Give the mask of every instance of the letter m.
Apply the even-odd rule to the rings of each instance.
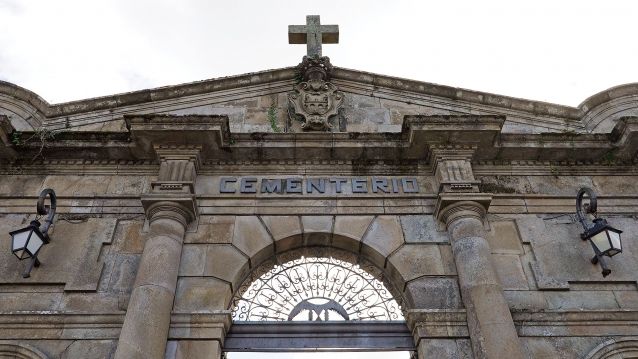
[[[262,179],[261,186],[261,193],[282,193],[282,188],[283,188],[281,179]]]

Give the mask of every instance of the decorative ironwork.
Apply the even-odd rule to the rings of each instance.
[[[274,266],[257,278],[243,286],[232,302],[233,320],[240,321],[294,321],[302,320],[317,321],[340,320],[404,320],[400,306],[383,282],[356,264],[330,256],[315,256],[311,254]]]

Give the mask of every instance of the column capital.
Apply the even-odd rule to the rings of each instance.
[[[162,218],[167,218],[172,219],[182,224],[185,228],[197,217],[197,207],[194,195],[178,197],[170,194],[166,195],[152,193],[148,194],[142,195],[141,200],[145,213],[146,217],[150,223]]]
[[[492,195],[483,193],[473,193],[469,194],[440,194],[435,205],[434,214],[436,218],[447,226],[456,220],[462,218],[475,218],[482,221],[486,214],[492,199]]]

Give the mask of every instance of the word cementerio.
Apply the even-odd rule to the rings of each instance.
[[[418,193],[419,189],[417,179],[410,177],[389,178],[381,177],[357,178],[332,177],[326,178],[284,178],[274,179],[250,177],[244,177],[240,178],[232,177],[221,177],[219,188],[220,193],[242,193],[246,194],[255,193],[292,193],[296,194],[311,193],[349,193]]]

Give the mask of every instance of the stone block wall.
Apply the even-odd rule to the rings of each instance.
[[[633,176],[482,176],[483,185],[493,183],[494,199],[485,226],[493,263],[527,356],[535,358],[581,358],[600,345],[636,335],[638,300],[638,248],[633,235],[638,229],[633,195],[638,189]],[[0,345],[26,344],[53,358],[112,357],[145,241],[146,225],[138,194],[148,190],[151,176],[6,175],[0,179],[0,245]],[[246,203],[225,199],[225,207],[215,207],[219,214],[204,214],[186,231],[173,310],[174,315],[215,315],[230,308],[233,295],[254,269],[272,259],[275,255],[306,246],[330,246],[357,254],[379,268],[378,276],[391,285],[395,294],[408,310],[464,310],[448,235],[431,215],[431,194],[420,194],[419,213],[407,203],[393,208],[394,198],[380,203],[373,198],[362,198],[357,212],[335,214],[330,207],[316,206],[312,215],[302,206],[292,206],[290,201],[279,201],[277,214],[261,213],[258,206],[249,214],[240,214],[233,206],[245,207]],[[574,217],[574,193],[580,185],[591,185],[599,194],[599,211],[611,224],[625,231],[623,253],[608,261],[613,274],[603,279],[598,266],[590,264],[591,248],[578,237],[582,229]],[[34,270],[30,279],[20,277],[26,263],[17,261],[9,251],[8,232],[26,225],[34,216],[36,195],[44,187],[55,188],[59,198],[59,213],[51,234],[53,241],[42,250],[42,266]],[[432,334],[419,348],[424,356],[470,357],[469,337],[461,331],[445,337]],[[176,356],[202,349],[188,344],[190,336],[175,329],[166,350]],[[200,206],[214,200],[209,194],[201,193]],[[26,329],[18,327],[16,320],[28,322]],[[219,344],[208,342],[219,351]]]

